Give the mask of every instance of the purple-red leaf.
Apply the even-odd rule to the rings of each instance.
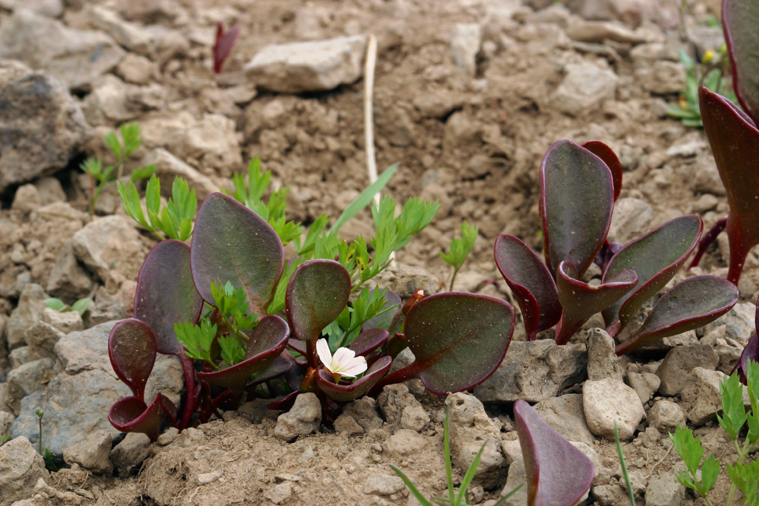
[[[195,376],[211,384],[227,388],[234,391],[242,390],[252,375],[264,370],[271,365],[274,361],[285,349],[289,332],[287,324],[283,319],[275,315],[270,315],[261,319],[253,331],[249,339],[244,360],[239,363],[222,370],[213,372],[198,372]]]
[[[592,140],[582,144],[582,147],[588,150],[603,160],[611,172],[614,188],[614,202],[618,199],[620,195],[622,187],[623,171],[622,165],[617,156],[611,148],[603,142]]]
[[[730,310],[737,301],[739,296],[738,290],[731,282],[715,276],[705,275],[690,278],[676,285],[668,292],[662,296],[654,306],[649,316],[638,331],[637,335],[617,346],[616,351],[617,355],[622,355],[650,344],[659,339],[683,333],[710,323]]]
[[[733,83],[736,96],[743,107],[753,119],[755,123],[759,123],[759,29],[759,4],[752,0],[723,0],[722,9],[722,17],[725,39],[730,57],[730,66],[733,72]]]
[[[676,218],[622,247],[611,259],[604,273],[603,280],[609,279],[626,270],[633,270],[639,276],[635,288],[605,310],[603,314],[607,327],[615,326],[613,334],[617,334],[632,318],[641,307],[673,278],[676,273],[685,262],[697,244],[703,227],[701,219],[693,214]]]
[[[346,269],[336,261],[328,260],[311,260],[298,267],[290,280],[286,294],[286,313],[295,338],[315,343],[324,328],[335,320],[345,307],[349,298],[351,289],[351,281],[350,276]]]
[[[448,292],[427,297],[416,304],[407,315],[405,323],[405,337],[416,361],[408,366],[395,372],[392,376],[400,382],[416,374],[431,392],[437,395],[443,395],[471,388],[486,380],[500,365],[510,343],[514,328],[514,310],[509,304],[502,300],[489,296],[455,292]]]
[[[152,441],[156,441],[158,437],[161,424],[161,416],[163,408],[163,396],[160,392],[148,407],[143,400],[137,397],[124,397],[112,405],[108,417],[111,424],[118,430],[122,432],[132,432],[143,433],[149,436]]]
[[[387,330],[377,328],[373,328],[363,332],[356,337],[348,348],[354,351],[356,356],[364,356],[382,346],[387,342],[389,334]]]
[[[594,259],[604,243],[611,221],[614,199],[614,188],[611,171],[600,158],[586,149],[568,140],[562,140],[553,144],[543,158],[540,171],[540,210],[543,223],[546,263],[552,273],[556,273],[559,264],[563,261],[572,262],[581,277]]]
[[[217,74],[221,73],[223,65],[229,56],[234,45],[240,33],[240,27],[236,25],[231,28],[225,34],[223,24],[224,23],[220,22],[217,25],[217,30],[216,39],[213,52],[214,60],[214,72]]]
[[[269,366],[262,370],[256,375],[255,380],[251,382],[252,385],[256,385],[288,373],[295,365],[295,361],[291,354],[285,349]]]
[[[250,304],[249,311],[261,315],[266,314],[266,308],[273,296],[284,267],[284,249],[276,232],[258,215],[229,196],[219,193],[212,193],[204,202],[198,214],[191,250],[192,273],[197,290],[206,302],[214,304],[210,286],[213,280],[223,285],[229,281],[235,289],[243,287]]]
[[[546,265],[534,251],[522,241],[514,236],[506,234],[497,237],[494,248],[494,253],[496,265],[509,286],[519,305],[524,320],[525,330],[529,340],[534,340],[537,332],[553,327],[560,319],[562,310],[559,302],[556,285]]]
[[[155,334],[157,351],[164,354],[181,355],[183,349],[176,337],[173,324],[184,322],[196,323],[202,309],[203,300],[194,285],[190,263],[190,247],[184,243],[176,240],[166,240],[157,244],[147,256],[140,270],[135,297],[134,313],[135,318],[148,324]]]
[[[746,373],[748,366],[748,361],[751,360],[759,362],[759,338],[756,333],[754,333],[742,352],[739,360],[731,373],[738,371],[741,381],[745,386],[747,383]]]
[[[324,369],[320,369],[316,379],[317,383],[322,391],[323,391],[332,399],[339,402],[349,402],[363,395],[388,372],[392,363],[392,358],[388,356],[384,356],[375,362],[366,372],[364,376],[350,384],[335,384],[332,375]]]
[[[520,399],[514,403],[514,413],[517,431],[524,460],[527,485],[528,506],[571,506],[576,504],[588,490],[595,476],[595,468],[587,456],[549,427],[528,403]]]
[[[752,247],[759,243],[759,198],[759,130],[749,117],[727,99],[709,91],[704,87],[699,87],[700,108],[704,126],[722,182],[725,186],[729,208],[729,212],[726,226],[730,251],[729,269],[727,278],[737,286],[744,265],[745,259]]]
[[[562,317],[556,330],[555,341],[559,344],[566,344],[590,317],[608,307],[631,290],[639,280],[634,271],[626,270],[609,279],[604,283],[596,286],[592,286],[577,279],[577,273],[573,265],[565,261],[560,264],[557,280],[558,294],[563,310]]]
[[[145,386],[154,366],[156,355],[156,340],[149,326],[143,322],[135,319],[126,319],[115,324],[110,333],[108,343],[109,357],[114,370],[119,378],[130,388],[136,398],[143,400]]]

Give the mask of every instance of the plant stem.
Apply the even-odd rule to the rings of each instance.
[[[460,267],[456,267],[454,270],[451,280],[449,288],[449,291],[453,291],[454,287],[455,280]]]
[[[450,451],[450,435],[449,431],[450,417],[450,407],[446,406],[446,416],[444,428],[444,449],[446,469],[446,475],[449,494],[449,503],[451,506],[454,504],[455,498],[452,476],[452,469]]]
[[[42,418],[38,416],[39,426],[39,454],[44,456],[42,449]]]

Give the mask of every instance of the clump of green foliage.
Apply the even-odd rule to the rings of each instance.
[[[142,142],[141,135],[141,129],[137,123],[128,123],[121,126],[120,130],[121,136],[121,141],[114,131],[105,135],[104,140],[116,159],[115,164],[104,167],[102,159],[89,157],[81,165],[81,169],[90,177],[90,196],[88,210],[90,216],[94,215],[94,210],[101,193],[107,183],[121,179],[126,161],[140,146]],[[135,169],[130,176],[131,181],[146,179],[155,172],[155,167],[151,165]]]
[[[736,103],[737,99],[729,81],[726,76],[730,76],[729,62],[726,45],[722,45],[718,52],[708,51],[703,55],[700,61],[693,60],[684,50],[678,51],[678,56],[686,71],[686,87],[682,89],[678,104],[670,105],[666,113],[671,117],[680,119],[686,127],[702,128],[703,124],[700,110],[698,88],[703,86],[710,90],[726,97]]]
[[[746,368],[747,388],[751,409],[747,412],[743,400],[743,387],[741,383],[739,373],[735,372],[721,382],[720,387],[722,402],[722,416],[718,416],[719,424],[731,438],[737,454],[737,459],[734,465],[727,464],[727,471],[731,484],[726,505],[731,506],[735,505],[736,493],[739,489],[744,497],[740,504],[751,506],[759,506],[759,460],[746,464],[746,459],[759,440],[759,364],[750,359]],[[689,428],[681,426],[670,436],[677,452],[684,462],[686,467],[678,476],[678,481],[684,486],[700,495],[709,506],[713,505],[708,495],[716,483],[720,470],[720,463],[713,454],[703,460],[705,449],[699,437],[695,437]],[[748,429],[741,439],[744,427]]]
[[[454,270],[450,282],[449,290],[453,291],[456,275],[464,263],[474,246],[478,233],[478,227],[469,225],[465,220],[461,225],[461,238],[454,238],[452,239],[448,254],[441,252],[441,257],[448,265],[452,266]]]
[[[44,300],[45,305],[50,308],[59,312],[68,312],[75,311],[83,315],[88,309],[92,299],[87,297],[78,300],[72,305],[70,306],[66,304],[61,300],[57,298],[49,298]]]

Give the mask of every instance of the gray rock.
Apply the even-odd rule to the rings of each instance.
[[[37,188],[41,203],[42,206],[46,206],[53,203],[60,202],[65,202],[67,198],[65,193],[59,180],[54,177],[45,177],[34,181],[33,185]]]
[[[608,22],[577,20],[566,31],[567,35],[573,40],[580,42],[602,42],[606,39],[613,40],[617,42],[637,44],[646,41],[645,38],[621,24]]]
[[[0,506],[10,506],[14,501],[21,500],[31,497],[35,485],[40,478],[46,482],[49,478],[49,474],[45,468],[44,459],[37,452],[28,439],[20,436],[0,447]]]
[[[599,108],[605,100],[614,99],[618,80],[617,76],[612,70],[602,68],[590,62],[566,65],[566,76],[552,96],[552,102],[557,109],[568,114],[577,115]]]
[[[375,399],[365,396],[347,405],[343,410],[343,414],[350,416],[366,431],[374,429],[380,428],[384,423],[377,410]]]
[[[587,374],[589,380],[595,381],[608,378],[622,380],[624,376],[624,372],[619,358],[615,352],[615,345],[614,341],[604,329],[591,329],[588,334],[587,346],[588,352]]]
[[[117,282],[117,278],[122,276],[127,279],[136,279],[143,260],[142,247],[138,233],[122,216],[113,215],[96,219],[89,223],[75,234],[71,241],[73,253],[76,257],[108,284],[110,282]]]
[[[660,393],[667,396],[672,396],[680,393],[687,384],[693,379],[688,373],[696,367],[700,367],[711,370],[715,369],[719,362],[719,357],[711,346],[703,344],[694,344],[689,346],[677,347],[670,350],[656,372],[661,380]]]
[[[59,80],[44,72],[37,72],[8,83],[0,90],[0,135],[9,140],[0,148],[0,192],[9,186],[31,181],[37,178],[49,175],[67,166],[71,158],[82,149],[89,135],[89,128],[79,106]],[[0,55],[2,48],[2,23],[0,27]]]
[[[116,68],[116,74],[127,82],[140,85],[147,85],[153,77],[159,74],[159,70],[156,64],[147,58],[133,53],[128,53]]]
[[[530,402],[537,402],[554,397],[562,390],[575,383],[582,381],[586,373],[587,355],[585,351],[571,345],[559,346],[552,340],[540,340],[536,341],[513,341],[504,360],[492,376],[474,389],[474,394],[483,402],[513,402],[520,399]]]
[[[144,55],[149,55],[151,51],[151,43],[152,37],[149,32],[145,30],[139,25],[125,21],[115,12],[100,6],[93,6],[90,12],[90,19],[95,28],[101,30],[109,35],[119,44],[132,52]]]
[[[38,321],[27,330],[26,335],[26,341],[30,360],[38,360],[44,358],[55,358],[54,346],[65,334],[44,321]],[[49,311],[51,309],[45,308]]]
[[[528,503],[528,492],[525,484],[527,480],[524,463],[523,459],[517,459],[509,466],[506,484],[499,497],[504,497],[518,486],[522,485],[519,490],[504,503],[504,506],[522,506]]]
[[[28,346],[22,346],[11,351],[8,357],[11,365],[11,369],[15,369],[26,363],[31,362]]]
[[[451,31],[450,52],[453,64],[465,74],[474,78],[476,67],[476,57],[480,49],[482,34],[481,26],[477,24],[473,24],[455,23]]]
[[[404,457],[412,455],[422,450],[428,443],[427,439],[415,431],[407,429],[399,429],[386,442],[385,447],[389,453],[397,456]]]
[[[15,419],[14,415],[5,411],[0,410],[0,447],[8,441],[2,438],[10,436],[11,427]]]
[[[96,431],[85,436],[82,440],[75,444],[69,446],[64,450],[63,455],[64,461],[69,465],[78,464],[83,468],[98,474],[110,475],[113,470],[113,465],[109,458],[112,447],[112,438],[110,434],[103,431]]]
[[[2,0],[0,3],[0,7],[12,11],[21,8],[31,10],[39,14],[52,18],[59,18],[63,13],[63,0]]]
[[[625,501],[629,502],[628,496],[626,490],[617,482],[607,485],[595,486],[591,488],[591,495],[597,502],[601,506],[612,506],[625,504]]]
[[[682,504],[685,498],[685,490],[684,486],[680,484],[673,472],[667,472],[661,475],[651,477],[646,489],[645,498],[647,506],[678,506]]]
[[[0,385],[0,412],[12,413],[7,403],[8,397],[8,386],[7,382],[2,382]]]
[[[373,494],[381,496],[388,496],[398,492],[404,489],[405,485],[403,481],[400,477],[376,473],[369,475],[364,484],[363,491],[364,494]]]
[[[89,294],[92,288],[93,281],[87,271],[78,263],[73,251],[72,242],[68,240],[59,251],[51,271],[48,279],[47,290],[51,295],[60,298],[65,301],[73,302]]]
[[[689,373],[690,381],[681,392],[681,396],[684,402],[690,406],[686,413],[688,418],[694,425],[699,426],[714,418],[722,408],[720,389],[720,382],[725,376],[723,372],[696,367]]]
[[[681,63],[660,60],[655,62],[652,66],[637,68],[634,74],[637,82],[640,82],[643,89],[655,94],[665,94],[676,93],[685,86],[685,70]]]
[[[633,435],[639,423],[645,416],[645,412],[636,392],[619,380],[608,379],[597,381],[586,381],[583,385],[583,405],[586,421],[591,432],[597,436],[614,441],[614,426],[616,422],[621,440],[629,440]]]
[[[756,308],[755,304],[738,302],[727,313],[716,320],[706,325],[699,333],[699,337],[706,336],[713,330],[723,325],[726,325],[724,336],[736,340],[743,346],[747,344],[753,332],[755,332],[755,314]]]
[[[6,326],[7,347],[10,351],[26,344],[25,336],[27,330],[35,323],[41,320],[43,309],[46,307],[44,301],[47,296],[41,286],[33,283],[26,284],[21,293],[16,309],[13,310]]]
[[[634,372],[628,372],[625,378],[626,382],[638,395],[642,403],[644,404],[650,400],[655,392],[659,389],[661,382],[660,378],[655,374],[647,372],[638,373]]]
[[[258,87],[281,93],[294,93],[329,90],[343,84],[354,83],[362,74],[362,64],[368,37],[361,35],[349,37],[340,37],[328,40],[304,42],[267,46],[261,49],[245,67],[245,71]]]
[[[292,441],[299,436],[305,436],[316,432],[321,422],[321,405],[317,396],[311,392],[298,395],[293,406],[290,411],[279,416],[274,433],[277,438],[287,441]]]
[[[13,370],[8,375],[8,397],[6,401],[14,412],[18,415],[20,407],[21,399],[33,393],[44,389],[52,378],[55,372],[55,361],[51,358],[45,358],[28,362]]]
[[[680,407],[673,402],[665,400],[659,400],[654,403],[649,412],[649,423],[662,433],[673,433],[678,426],[685,426],[685,415]]]
[[[16,191],[11,207],[13,209],[21,212],[27,214],[34,210],[38,209],[41,205],[41,201],[39,192],[35,186],[31,184],[26,184],[19,187]]]
[[[562,396],[541,401],[534,406],[535,410],[546,423],[556,432],[569,441],[593,444],[596,439],[589,429],[585,419],[583,407],[583,398],[581,394],[567,394]]]
[[[475,396],[464,393],[455,393],[447,397],[446,404],[450,410],[451,457],[454,464],[462,469],[468,469],[478,451],[484,446],[479,465],[472,483],[481,485],[484,489],[491,489],[496,486],[500,478],[500,472],[505,460],[500,449],[500,434],[499,429],[487,415],[481,402]]]
[[[347,437],[351,437],[364,434],[365,432],[363,428],[356,421],[353,417],[347,414],[343,413],[334,420],[334,428],[336,433]]]
[[[202,201],[209,195],[214,192],[219,191],[219,186],[209,178],[164,149],[158,148],[149,153],[143,160],[143,165],[154,165],[156,168],[156,173],[161,181],[162,194],[168,198],[171,196],[172,186],[175,177],[181,177],[187,182],[191,190],[194,189],[199,200]]]
[[[150,454],[149,448],[151,443],[150,439],[146,434],[138,433],[130,433],[110,451],[110,459],[116,471],[120,477],[126,477],[130,475],[132,471],[137,469]],[[163,433],[159,438],[163,437],[166,433]]]
[[[0,23],[0,58],[18,59],[35,69],[45,69],[71,89],[88,90],[92,82],[98,77],[112,70],[119,62],[125,53],[111,37],[101,32],[70,29],[60,22],[20,8]]]
[[[384,287],[400,296],[404,300],[408,299],[418,290],[423,290],[425,295],[431,295],[436,293],[439,285],[439,281],[437,277],[420,268],[401,264],[396,265],[392,265],[386,269],[375,278],[378,286]]]
[[[430,418],[425,409],[420,405],[416,406],[406,406],[402,411],[400,424],[402,428],[417,431],[417,432],[421,430],[430,422]]]
[[[648,203],[642,200],[628,197],[629,198],[620,198],[615,204],[608,236],[608,240],[624,244],[637,237],[646,230],[653,217],[653,207]]]
[[[170,139],[167,148],[180,159],[193,163],[199,168],[207,171],[214,170],[222,178],[230,178],[235,170],[236,172],[242,164],[242,158],[236,132],[236,123],[231,119],[220,114],[207,114],[187,128],[179,132]]]
[[[44,308],[42,316],[42,322],[46,323],[64,334],[84,330],[83,321],[81,315],[78,311],[70,311],[62,312],[49,308]]]
[[[410,392],[407,386],[403,384],[392,384],[384,387],[382,391],[377,398],[377,405],[382,412],[387,422],[392,425],[401,425],[403,412],[408,408],[418,408],[422,406],[417,399]]]

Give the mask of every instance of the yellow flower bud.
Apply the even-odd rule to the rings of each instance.
[[[704,53],[702,60],[702,63],[708,63],[712,61],[715,55],[714,51],[709,50]]]

